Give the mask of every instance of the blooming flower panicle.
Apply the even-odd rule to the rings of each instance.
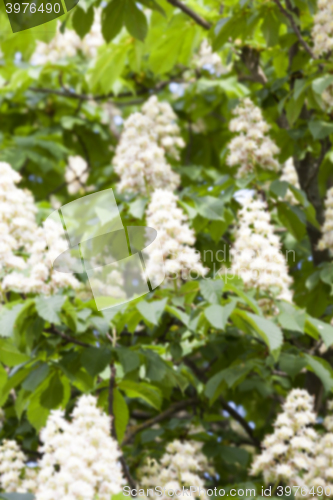
[[[41,227],[37,226],[36,219],[37,208],[30,192],[23,189],[19,189],[16,185],[21,179],[20,175],[7,163],[0,162],[0,232],[1,236],[0,247],[0,279],[2,279],[1,288],[5,290],[16,290],[22,293],[52,293],[63,287],[77,288],[79,284],[75,277],[69,274],[53,272],[52,265],[53,259],[68,248],[67,242],[62,238],[63,232],[62,226],[48,219]],[[51,248],[47,248],[48,234],[53,244]],[[23,254],[28,255],[25,259]]]
[[[170,157],[175,159],[179,159],[179,149],[186,147],[184,141],[180,135],[180,129],[176,122],[177,117],[169,103],[166,101],[160,102],[156,96],[151,96],[142,107],[142,113],[151,119],[153,123],[154,132],[156,133],[158,145],[163,148],[166,154]]]
[[[284,164],[282,168],[282,174],[280,178],[281,181],[285,181],[300,190],[300,187],[297,174],[292,157],[291,156]],[[293,193],[290,189],[288,189],[284,198],[287,201],[293,205],[299,204]]]
[[[118,185],[119,192],[123,192],[128,191],[136,194],[149,195],[150,191],[160,187],[172,191],[179,185],[180,180],[179,175],[174,172],[166,161],[164,149],[158,145],[159,138],[153,120],[147,116],[141,113],[133,113],[124,123],[124,129],[119,142],[113,162],[116,172],[120,178]]]
[[[312,31],[312,36],[314,44],[313,52],[317,56],[322,56],[333,49],[333,24],[332,20],[333,8],[333,4],[332,0],[318,0],[318,10],[314,17],[314,23]]]
[[[279,149],[273,141],[266,135],[269,129],[268,123],[264,120],[260,109],[254,105],[250,98],[245,98],[240,103],[233,111],[235,118],[230,121],[229,127],[230,131],[239,134],[233,138],[229,144],[229,155],[227,158],[227,165],[231,167],[235,166],[239,166],[236,176],[239,178],[243,177],[253,172],[256,165],[266,170],[277,171],[281,170],[278,161],[273,157],[279,153]]]
[[[289,287],[292,283],[292,280],[288,273],[288,269],[285,259],[280,250],[281,245],[278,236],[274,234],[274,228],[270,220],[270,216],[265,202],[249,197],[244,199],[242,207],[238,213],[239,221],[235,234],[235,242],[231,250],[231,255],[232,261],[231,272],[240,277],[243,281],[246,288],[256,288],[262,291],[269,292],[281,299],[291,301],[292,299],[292,294]]]
[[[149,465],[145,465],[139,470],[140,484],[145,488],[151,488],[156,492],[154,488],[158,486],[166,491],[173,490],[177,496],[183,487],[188,488],[191,486],[197,487],[197,492],[187,493],[192,497],[196,497],[202,499],[208,498],[204,489],[204,482],[201,476],[210,469],[207,459],[201,450],[202,444],[195,441],[189,441],[183,442],[175,440],[167,445],[166,450],[160,461],[150,461]],[[166,494],[162,494],[161,500],[165,500],[170,497]],[[159,497],[155,493],[155,498]],[[199,497],[199,491],[202,491]]]
[[[204,39],[201,44],[198,55],[194,59],[195,66],[200,69],[206,69],[211,70],[218,76],[219,76],[228,72],[228,68],[223,65],[220,57],[218,53],[213,52],[212,48],[207,39]]]
[[[198,276],[204,276],[208,270],[201,264],[200,255],[192,246],[195,242],[195,238],[193,230],[187,225],[187,218],[183,211],[177,207],[177,196],[169,191],[162,189],[156,189],[153,194],[149,205],[146,212],[146,217],[147,225],[157,230],[161,249],[153,246],[151,253],[148,246],[146,250],[149,256],[147,264],[147,275],[154,275],[159,274],[160,268],[161,257],[163,257],[167,281],[170,282],[174,279],[185,279],[194,273]]]
[[[79,156],[68,156],[68,164],[66,168],[65,174],[65,178],[67,185],[68,192],[71,194],[75,194],[85,189],[85,185],[89,175],[87,162],[83,158]]]

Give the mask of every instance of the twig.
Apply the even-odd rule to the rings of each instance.
[[[140,424],[129,429],[129,432],[126,438],[124,439],[123,444],[128,444],[137,433],[141,431],[154,425],[155,424],[164,420],[171,416],[173,414],[181,410],[187,406],[193,404],[198,403],[199,399],[195,397],[189,399],[175,403],[166,410],[158,415]]]
[[[246,420],[233,408],[229,405],[227,401],[221,396],[219,398],[223,407],[243,428],[246,431],[252,442],[257,448],[260,448],[260,441],[257,440],[253,435],[253,431]]]
[[[316,57],[313,52],[309,45],[307,43],[303,38],[299,29],[291,13],[283,7],[279,0],[273,0],[278,7],[281,12],[290,22],[293,29],[301,44],[306,51],[312,57],[310,58],[316,59]]]
[[[205,29],[208,30],[211,28],[211,24],[204,19],[194,11],[190,8],[188,7],[179,0],[167,0],[170,4],[176,7],[177,7],[190,17],[199,25]]]
[[[78,345],[82,347],[87,347],[89,348],[93,346],[91,345],[76,339],[60,331],[52,324],[50,328],[45,329],[46,332],[58,335],[59,336],[68,342],[70,342]]]
[[[35,87],[31,87],[27,89],[33,92],[37,92],[47,94],[52,94],[67,98],[78,99],[83,101],[87,101],[91,100],[96,101],[104,100],[112,98],[117,99],[125,98],[129,97],[133,97],[133,92],[126,92],[115,95],[113,92],[105,94],[98,95],[80,94],[66,90],[62,91],[50,88]],[[168,85],[172,82],[176,82],[180,83],[184,81],[176,77],[169,80],[160,82],[153,88],[144,88],[137,90],[136,95],[141,95],[157,93],[161,91]]]

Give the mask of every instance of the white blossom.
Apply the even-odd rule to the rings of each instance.
[[[15,185],[22,177],[7,163],[0,162],[0,270],[1,286],[3,290],[14,290],[24,293],[43,293],[48,294],[67,286],[75,288],[79,286],[79,282],[70,274],[53,272],[52,265],[53,259],[63,252],[68,248],[67,242],[62,238],[63,232],[62,226],[48,219],[42,226],[37,226],[36,219],[37,208],[30,192],[19,188]],[[48,247],[46,241],[52,241],[52,247]],[[23,254],[29,256],[23,258]]]
[[[269,126],[263,117],[260,109],[254,105],[250,98],[246,98],[234,109],[233,113],[236,117],[230,121],[229,127],[230,131],[238,134],[229,142],[229,155],[227,158],[227,165],[231,167],[236,165],[240,167],[237,172],[237,177],[241,178],[254,171],[256,165],[267,170],[277,171],[281,168],[274,156],[280,152],[275,143],[265,134],[269,131]]]
[[[314,17],[314,25],[312,31],[312,36],[314,45],[313,51],[316,56],[321,56],[328,52],[332,50],[333,46],[333,4],[332,0],[318,0],[318,10]]]
[[[180,129],[176,122],[177,117],[169,103],[167,101],[159,102],[157,96],[151,96],[142,107],[142,113],[153,121],[153,129],[157,136],[157,142],[159,146],[163,148],[166,154],[172,158],[179,159],[179,149],[184,147],[185,145],[184,141],[180,135]]]
[[[274,234],[274,228],[270,220],[270,216],[265,202],[248,197],[243,199],[243,205],[238,213],[239,221],[235,234],[235,242],[231,250],[231,257],[232,261],[231,272],[242,279],[246,288],[256,288],[262,291],[271,292],[280,299],[292,301],[292,294],[289,288],[292,282],[291,278],[288,274],[288,270],[285,259],[280,250],[281,245],[278,236]]]
[[[57,29],[55,35],[52,40],[48,43],[38,40],[37,43],[36,48],[31,58],[31,63],[34,65],[44,65],[48,63],[54,64],[66,58],[74,58],[80,51],[86,58],[90,59],[96,57],[98,48],[105,43],[101,30],[101,14],[100,9],[95,9],[94,20],[90,30],[81,41],[81,39],[73,29],[65,29],[64,34],[60,30],[61,23],[57,23]]]
[[[168,189],[172,191],[178,186],[180,179],[178,175],[174,172],[166,161],[164,149],[158,145],[159,136],[157,134],[153,120],[147,116],[140,113],[133,113],[124,123],[124,129],[119,142],[113,162],[116,172],[120,178],[118,185],[119,192],[129,191],[138,194],[149,195],[151,190],[158,188]]]
[[[333,188],[330,188],[327,192],[325,202],[325,218],[324,223],[321,230],[322,232],[322,236],[319,242],[318,247],[321,251],[327,249],[333,252]]]
[[[228,72],[228,69],[223,65],[220,57],[217,53],[213,52],[212,48],[207,39],[204,39],[201,44],[198,55],[194,59],[195,66],[200,69],[206,69],[211,70],[218,76],[219,76]]]
[[[141,467],[138,472],[140,479],[140,484],[145,488],[154,488],[158,486],[166,489],[166,494],[161,496],[161,500],[165,500],[169,497],[167,493],[168,490],[174,490],[176,494],[182,491],[183,485],[186,489],[192,486],[197,488],[196,492],[188,492],[189,496],[202,499],[207,498],[204,487],[204,482],[201,476],[206,472],[211,471],[207,459],[201,450],[202,445],[195,441],[189,441],[183,442],[175,440],[166,446],[166,450],[160,461],[150,460],[148,465]],[[201,487],[201,496],[198,495]],[[153,492],[155,498],[159,497]]]
[[[6,492],[17,492],[22,486],[26,457],[14,440],[4,440],[0,448],[0,489]]]
[[[156,189],[153,194],[149,205],[146,212],[146,216],[147,226],[151,227],[157,230],[161,249],[154,247],[150,253],[149,246],[145,249],[150,257],[147,263],[147,274],[152,276],[160,274],[161,257],[163,257],[165,267],[167,282],[174,279],[186,279],[192,276],[193,278],[205,275],[207,271],[203,266],[200,259],[200,255],[193,247],[195,240],[194,232],[187,223],[187,217],[182,210],[177,205],[178,197],[172,193],[164,189]]]
[[[285,181],[289,183],[296,188],[300,189],[297,173],[294,164],[292,156],[284,164],[282,168],[282,174],[280,178],[281,181]],[[294,205],[299,203],[290,189],[288,189],[284,198],[285,200]]]
[[[312,425],[316,422],[316,416],[313,410],[313,397],[309,395],[306,390],[298,389],[293,389],[289,394],[283,406],[283,413],[279,415],[274,424],[275,429],[273,434],[265,438],[262,444],[263,449],[262,453],[255,458],[251,470],[251,475],[257,475],[261,472],[266,483],[275,483],[278,477],[289,485],[301,485],[301,477],[304,471],[308,471],[312,467],[313,461],[313,456],[316,442],[319,438],[317,432],[312,429],[310,434],[307,426]]]
[[[251,474],[256,475],[262,472],[265,483],[276,483],[277,478],[291,486],[300,486],[304,490],[297,493],[297,498],[306,498],[313,499],[313,495],[310,490],[317,492],[317,488],[320,487],[327,491],[331,488],[331,494],[325,495],[330,497],[333,492],[332,488],[333,472],[333,435],[331,431],[333,426],[333,417],[330,413],[324,420],[323,424],[325,433],[320,434],[312,427],[316,422],[316,416],[313,410],[314,399],[306,390],[298,389],[293,389],[287,397],[283,407],[283,412],[278,417],[274,425],[275,429],[272,435],[266,436],[262,444],[263,450],[261,454],[256,457],[252,465]],[[327,409],[331,412],[333,408],[333,402],[329,401]],[[275,455],[274,448],[280,446],[281,453]],[[288,433],[280,431],[288,424]]]
[[[83,158],[79,156],[68,156],[68,164],[66,168],[65,174],[65,178],[67,185],[68,192],[71,194],[75,194],[79,192],[84,190],[85,186],[87,180],[89,175],[87,162]]]

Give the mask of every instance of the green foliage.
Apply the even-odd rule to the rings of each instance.
[[[99,407],[113,414],[114,431],[133,477],[146,458],[159,459],[172,439],[188,439],[191,424],[203,428],[196,437],[217,472],[216,478],[206,477],[206,487],[222,486],[227,492],[236,485],[250,488],[248,469],[255,446],[269,431],[285,395],[294,387],[303,387],[315,393],[320,416],[325,417],[326,402],[333,390],[332,352],[333,338],[333,271],[330,255],[317,249],[323,218],[323,201],[333,181],[332,118],[321,96],[333,83],[331,58],[313,59],[274,2],[229,0],[221,7],[211,0],[183,2],[203,19],[201,23],[166,0],[112,0],[105,2],[81,0],[77,7],[61,18],[62,30],[74,29],[82,40],[92,26],[97,7],[101,9],[101,26],[105,42],[92,57],[86,57],[79,49],[74,56],[33,66],[29,60],[38,43],[53,40],[56,22],[13,35],[1,4],[0,121],[0,157],[21,174],[20,188],[28,188],[36,199],[39,225],[52,211],[53,195],[61,206],[80,196],[68,193],[64,176],[69,155],[81,155],[89,165],[88,185],[94,192],[113,187],[124,225],[144,225],[149,196],[118,193],[113,158],[123,126],[112,117],[115,107],[124,120],[139,109],[151,94],[172,105],[186,145],[179,160],[167,159],[180,176],[179,207],[187,214],[207,276],[160,288],[126,305],[98,312],[92,297],[82,297],[80,293],[66,288],[51,296],[4,291],[0,314],[0,404],[6,416],[0,439],[17,439],[31,460],[38,449],[38,435],[52,409],[63,408],[69,416],[77,398],[83,393],[97,395]],[[237,192],[242,189],[253,189],[263,193],[293,280],[293,304],[274,299],[272,294],[246,289],[240,278],[227,275],[239,207]],[[265,170],[256,164],[255,172],[240,180],[226,162],[231,134],[229,126],[236,104],[247,95],[260,107],[270,127],[270,136],[281,150],[277,158],[281,164],[292,156],[299,172],[300,189],[281,179],[280,173]],[[297,1],[292,15],[309,47],[315,3]],[[197,67],[199,46],[206,37],[220,57],[224,70],[219,74],[210,67]],[[1,498],[12,500],[33,500],[29,494],[3,493]],[[242,433],[234,426],[234,416],[226,411],[226,402],[236,409]],[[284,198],[291,191],[298,203],[292,204]],[[245,423],[254,422],[251,436]]]

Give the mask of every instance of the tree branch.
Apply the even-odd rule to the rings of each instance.
[[[124,98],[133,97],[133,92],[124,92],[117,95],[111,92],[111,93],[96,95],[97,96],[86,94],[78,94],[65,89],[62,91],[50,88],[34,87],[30,87],[28,90],[39,93],[58,95],[58,96],[68,98],[74,99],[78,99],[83,101],[87,101],[91,100],[96,101],[106,100],[111,98],[118,99]],[[184,81],[176,77],[169,80],[160,82],[153,88],[144,88],[137,90],[136,95],[142,95],[154,93],[157,93],[161,91],[172,82],[178,82],[180,83]]]
[[[54,334],[60,336],[60,337],[68,342],[73,343],[82,347],[87,347],[89,348],[93,346],[90,344],[88,344],[70,336],[60,331],[52,324],[50,328],[45,329],[46,332]]]
[[[167,0],[170,4],[178,8],[184,12],[184,13],[190,17],[199,25],[205,29],[208,30],[211,28],[211,24],[204,19],[194,11],[179,0]]]
[[[125,439],[124,438],[123,444],[128,444],[137,433],[158,423],[166,419],[175,413],[185,408],[186,406],[197,403],[199,400],[196,396],[187,400],[178,402],[169,407],[168,409],[163,412],[152,418],[147,420],[141,424],[140,424],[129,429],[129,432]]]
[[[278,7],[281,12],[290,22],[293,29],[293,30],[298,38],[299,41],[308,54],[312,57],[310,58],[316,59],[316,57],[313,52],[309,45],[307,43],[303,38],[299,29],[294,19],[292,14],[282,6],[280,0],[273,0],[274,2]]]

